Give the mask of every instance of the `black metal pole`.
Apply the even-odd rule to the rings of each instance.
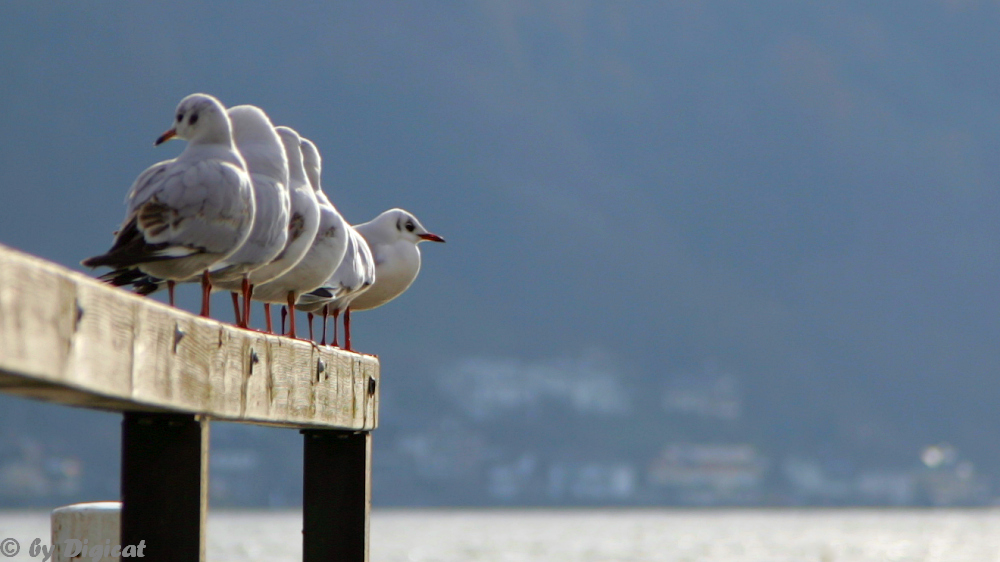
[[[149,562],[202,562],[205,558],[205,528],[208,499],[208,466],[209,422],[202,417],[184,414],[125,412],[122,426],[121,515],[121,543],[124,549],[129,545],[142,546],[142,557]]]
[[[303,555],[304,562],[368,562],[371,485],[371,436],[369,432],[356,432],[332,430],[303,430],[304,440]]]

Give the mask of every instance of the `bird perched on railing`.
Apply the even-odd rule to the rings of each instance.
[[[299,296],[320,287],[334,272],[344,257],[347,245],[346,222],[322,191],[320,183],[321,162],[318,151],[310,141],[303,139],[293,130],[287,127],[278,127],[277,130],[283,141],[289,160],[292,185],[307,184],[312,188],[320,210],[319,225],[306,254],[296,265],[279,277],[254,289],[252,298],[266,303],[284,303],[291,314],[288,336],[296,337],[294,306]],[[266,313],[270,323],[269,309]]]
[[[255,215],[252,230],[244,243],[235,253],[211,266],[209,276],[213,289],[232,291],[236,323],[242,327],[248,327],[250,314],[250,296],[253,286],[277,277],[294,264],[290,263],[285,268],[265,267],[274,262],[285,249],[290,237],[290,209],[288,161],[282,143],[269,118],[261,109],[250,105],[241,105],[227,109],[232,125],[234,141],[244,160],[253,185],[255,204]],[[138,294],[149,295],[165,287],[167,281],[142,273],[139,269],[117,269],[102,276],[102,279],[116,286],[131,285]],[[244,299],[242,310],[238,301],[237,293],[242,293]],[[184,282],[198,282],[201,276],[196,276]],[[308,248],[304,244],[299,259]]]
[[[441,236],[429,232],[413,214],[401,209],[391,209],[382,213],[372,220],[354,227],[366,240],[374,258],[375,268],[375,280],[373,284],[351,301],[344,310],[345,347],[350,350],[350,312],[375,308],[384,305],[406,291],[416,278],[421,266],[421,255],[418,245],[421,241],[446,242]]]
[[[230,107],[228,113],[232,122],[235,143],[246,163],[254,188],[256,211],[253,228],[248,238],[237,252],[214,265],[209,274],[214,287],[231,291],[233,295],[235,318],[240,327],[249,327],[250,299],[253,287],[278,277],[283,271],[266,266],[271,263],[283,252],[289,239],[290,208],[288,160],[279,136],[267,115],[260,108],[250,105]],[[242,311],[237,303],[237,292],[243,293]]]
[[[253,272],[251,281],[255,286],[274,280],[288,272],[302,260],[312,245],[319,227],[320,211],[314,190],[302,170],[300,152],[293,153],[289,145],[297,140],[298,134],[282,134],[279,128],[275,128],[289,171],[288,188],[290,199],[290,215],[288,219],[286,244],[274,260]],[[270,302],[264,301],[264,308],[267,332],[272,333],[273,329],[270,311]],[[249,313],[250,306],[244,302],[244,309]],[[245,324],[250,324],[248,319]]]
[[[208,316],[211,286],[232,291],[237,324],[248,327],[250,310],[246,295],[264,302],[268,332],[273,332],[269,304],[282,303],[293,312],[289,335],[296,337],[294,308],[310,312],[310,338],[312,338],[312,313],[323,311],[325,344],[327,313],[334,315],[334,345],[337,345],[337,317],[344,312],[345,349],[351,350],[350,311],[377,308],[402,294],[415,281],[421,267],[420,241],[444,242],[443,238],[428,231],[412,214],[401,209],[390,209],[369,222],[351,228],[321,189],[321,158],[314,144],[287,127],[273,127],[263,110],[252,106],[237,106],[227,111],[217,99],[204,94],[191,94],[178,105],[174,127],[157,139],[156,146],[174,137],[190,141],[179,157],[149,167],[134,183],[126,199],[127,215],[109,252],[83,261],[87,267],[109,266],[115,269],[101,278],[116,285],[130,284],[143,295],[167,285],[173,305],[176,282],[202,281],[202,314]],[[238,305],[236,290],[244,293],[243,308]]]
[[[332,315],[334,320],[332,346],[339,346],[337,335],[337,323],[340,313],[346,310],[350,303],[370,287],[376,279],[374,258],[367,242],[355,228],[347,224],[348,241],[347,250],[343,259],[335,272],[322,286],[315,290],[300,296],[295,308],[308,313],[310,339],[314,339],[312,331],[312,322],[314,314],[318,312],[322,314],[323,328],[322,345],[326,345],[326,332],[328,315]],[[347,337],[345,349],[351,350],[349,334]]]
[[[177,158],[153,165],[137,177],[126,198],[126,216],[109,252],[81,261],[87,267],[107,266],[116,270],[135,269],[154,277],[167,280],[172,305],[174,283],[200,274],[202,285],[202,316],[208,316],[211,285],[208,270],[212,265],[236,252],[248,237],[253,225],[255,206],[252,184],[243,159],[233,143],[231,122],[222,103],[207,94],[193,94],[184,98],[177,107],[173,126],[156,140],[155,146],[173,138],[187,140],[188,144]]]

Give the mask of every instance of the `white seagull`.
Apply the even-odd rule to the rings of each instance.
[[[288,224],[288,239],[285,247],[272,262],[254,271],[254,275],[272,281],[282,276],[298,264],[310,249],[319,227],[320,211],[315,192],[308,180],[303,169],[299,136],[295,131],[287,127],[276,127],[289,166],[290,218]],[[251,293],[252,299],[264,302],[267,332],[273,333],[270,305],[271,301],[261,298],[264,293],[255,288]]]
[[[320,183],[321,160],[315,145],[306,139],[301,139],[295,131],[286,127],[277,127],[285,142],[293,177],[301,172],[306,177],[314,190],[320,209],[319,227],[305,256],[291,269],[276,279],[256,287],[253,292],[253,298],[268,303],[284,303],[291,315],[288,336],[296,338],[294,306],[299,296],[320,287],[334,272],[344,257],[347,245],[346,223],[322,191]],[[294,139],[294,148],[289,143],[290,139]]]
[[[323,320],[323,335],[321,344],[326,345],[326,327],[328,315],[333,315],[334,325],[332,345],[338,347],[337,332],[337,321],[340,313],[346,310],[352,301],[369,288],[376,280],[375,264],[373,256],[367,242],[354,227],[347,225],[348,242],[345,256],[332,276],[319,288],[309,293],[304,294],[299,298],[296,308],[308,313],[310,336],[312,340],[312,319],[315,312],[321,312]],[[345,332],[345,349],[351,351],[350,332]]]
[[[233,143],[231,123],[221,102],[207,94],[193,94],[184,98],[176,108],[174,125],[156,140],[155,146],[176,137],[189,143],[177,158],[152,165],[136,179],[126,198],[126,216],[109,252],[81,261],[87,267],[109,266],[117,270],[135,268],[151,276],[167,280],[172,305],[174,283],[201,274],[203,296],[201,314],[208,317],[210,285],[208,270],[213,264],[233,254],[249,236],[253,223],[255,207],[253,189],[244,161]]]
[[[247,240],[237,252],[213,266],[209,275],[214,287],[232,291],[236,321],[239,326],[249,327],[250,295],[254,286],[271,280],[283,272],[263,267],[276,259],[288,243],[290,214],[289,177],[288,160],[279,136],[265,112],[253,105],[241,105],[229,108],[228,113],[232,123],[235,143],[245,161],[253,184],[256,208],[254,226]],[[237,292],[241,292],[244,298],[242,312],[237,301]]]
[[[374,258],[375,268],[375,280],[373,284],[353,299],[344,311],[345,338],[349,338],[350,312],[376,308],[394,299],[408,289],[418,275],[421,264],[421,255],[418,245],[421,241],[446,242],[441,236],[430,232],[409,212],[398,208],[385,211],[372,220],[354,227],[367,241]]]

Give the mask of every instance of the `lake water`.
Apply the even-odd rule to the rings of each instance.
[[[728,562],[1000,562],[1000,510],[516,510],[415,510],[377,509],[372,518],[372,562],[611,562],[615,561]],[[292,561],[301,560],[300,513],[292,511],[214,511],[210,514],[208,558],[211,562]],[[27,547],[34,538],[49,536],[48,512],[12,512],[0,512],[0,538],[13,537],[22,543],[21,555],[6,560],[41,560],[27,555]]]

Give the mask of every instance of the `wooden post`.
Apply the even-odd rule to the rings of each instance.
[[[371,433],[330,430],[303,430],[304,440],[303,562],[368,562],[369,542],[369,523],[371,499]]]
[[[144,557],[151,562],[202,562],[205,558],[205,528],[208,499],[208,421],[200,415],[126,412],[123,420],[121,488],[122,511],[121,520],[121,545],[144,545]]]

